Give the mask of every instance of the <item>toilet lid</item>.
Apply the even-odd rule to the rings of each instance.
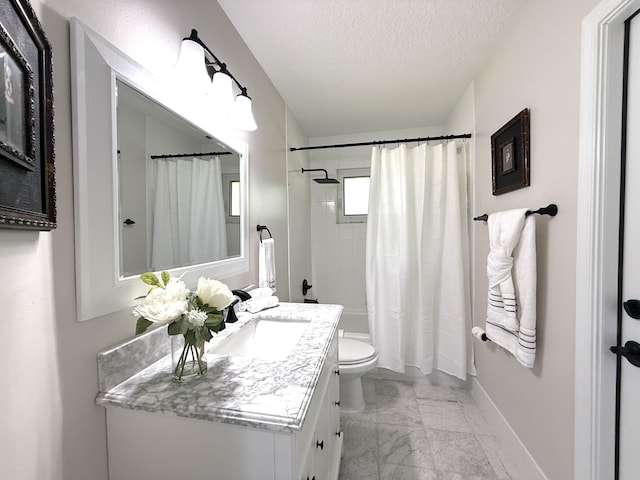
[[[350,339],[340,338],[339,341],[339,364],[352,364],[361,363],[369,360],[375,356],[375,349],[369,344],[359,341]]]

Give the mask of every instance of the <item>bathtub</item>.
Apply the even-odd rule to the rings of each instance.
[[[367,311],[353,311],[345,310],[342,314],[338,326],[339,329],[344,331],[344,337],[356,339],[371,344],[367,314]]]

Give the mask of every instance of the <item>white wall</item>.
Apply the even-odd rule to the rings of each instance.
[[[489,343],[475,345],[478,380],[549,480],[573,479],[574,351],[576,212],[579,108],[581,20],[596,5],[596,0],[540,0],[527,3],[475,79],[475,208],[477,214],[522,207],[541,207],[553,202],[560,208],[557,217],[537,217],[538,289],[537,297],[538,347],[534,369],[525,369],[508,354]],[[531,187],[497,196],[492,196],[491,173],[490,136],[525,107],[531,114]],[[485,270],[488,242],[485,223],[474,221],[475,239],[474,315],[476,324],[484,323],[487,281]]]
[[[289,260],[290,300],[294,302],[301,302],[306,298],[313,298],[313,292],[309,291],[305,297],[302,291],[302,284],[305,279],[312,285],[311,244],[310,195],[309,177],[301,174],[301,168],[309,168],[309,151],[303,151],[290,152],[288,147],[300,147],[308,145],[308,137],[299,127],[290,111],[287,111],[287,163],[289,236],[290,256]]]
[[[277,241],[276,255],[279,292],[283,300],[287,299],[288,265],[284,103],[233,28],[216,2],[157,0],[31,0],[53,48],[54,66],[56,162],[58,228],[50,233],[0,230],[0,310],[2,314],[2,334],[0,338],[0,478],[25,480],[107,480],[107,453],[104,409],[94,404],[97,388],[96,353],[133,335],[135,322],[127,310],[86,322],[76,322],[74,276],[73,178],[72,171],[69,48],[69,16],[76,16],[153,72],[166,71],[176,60],[180,41],[193,28],[198,29],[201,37],[247,87],[254,101],[258,130],[243,135],[250,145],[250,226],[259,223],[268,225]],[[251,238],[251,268],[250,273],[226,280],[233,289],[257,281],[257,234],[253,228]]]

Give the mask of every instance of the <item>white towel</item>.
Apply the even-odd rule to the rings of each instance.
[[[270,296],[268,297],[259,298],[255,299],[251,299],[241,303],[239,306],[239,311],[246,311],[252,313],[256,313],[265,309],[277,306],[279,304],[279,300],[277,296]]]
[[[247,292],[251,297],[251,299],[263,298],[265,297],[272,296],[274,292],[271,288],[265,287],[263,288],[256,288]]]
[[[267,239],[263,239],[260,243],[259,252],[259,287],[270,287],[275,294],[276,291],[276,282],[275,259],[275,246],[274,241],[271,237]]]
[[[536,350],[536,284],[537,280],[536,267],[535,219],[533,215],[526,216],[526,208],[495,213],[489,216],[488,223],[490,250],[487,260],[488,296],[486,327],[487,337],[513,354],[521,364],[529,368],[533,367]]]

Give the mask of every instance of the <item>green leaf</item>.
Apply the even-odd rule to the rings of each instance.
[[[138,335],[145,332],[148,328],[150,326],[154,323],[150,321],[143,317],[139,317],[136,323],[136,330],[135,334]]]
[[[222,317],[222,312],[217,309],[218,308],[212,307],[211,307],[207,304],[208,305],[204,305],[201,309],[210,315],[217,314],[221,315]]]
[[[168,335],[176,335],[183,334],[187,331],[187,327],[184,315],[179,318],[181,319],[171,322],[168,326]]]
[[[191,345],[197,346],[197,339],[196,332],[193,330],[187,330],[187,331],[184,335],[186,344]]]
[[[206,320],[205,321],[205,326],[208,328],[213,330],[217,332],[216,328],[220,326],[223,320],[223,318],[222,314],[209,314]]]
[[[165,286],[169,283],[170,277],[170,276],[169,272],[165,271],[162,271],[161,273],[161,277],[163,282]]]
[[[210,330],[205,326],[200,328],[200,337],[206,342],[210,341],[213,337]]]
[[[155,274],[150,272],[147,272],[140,275],[140,279],[145,283],[149,285],[156,286],[161,286],[160,282]]]

